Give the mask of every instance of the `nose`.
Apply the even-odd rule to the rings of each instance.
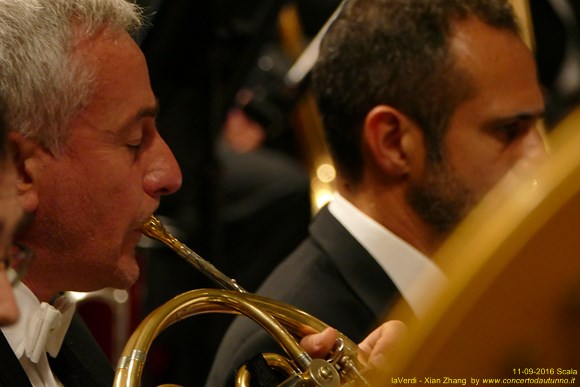
[[[535,174],[536,168],[541,164],[546,161],[549,155],[549,149],[545,134],[542,129],[533,129],[523,138],[518,153],[515,154],[515,159],[511,171],[514,175],[521,178],[525,178]]]
[[[11,286],[6,273],[5,270],[1,270],[0,275],[0,326],[4,326],[9,325],[16,322],[19,316],[19,310],[15,301],[12,286]]]
[[[537,128],[529,133],[524,140],[522,148],[522,153],[520,163],[526,164],[532,166],[538,165],[546,160],[549,155],[549,149],[545,133],[543,129]]]
[[[151,149],[152,152],[150,164],[144,178],[144,189],[152,197],[158,197],[171,194],[175,192],[181,187],[182,181],[182,176],[180,168],[173,154],[164,140],[158,134]]]

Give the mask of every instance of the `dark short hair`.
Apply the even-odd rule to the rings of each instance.
[[[449,47],[453,23],[474,17],[493,27],[519,34],[519,29],[512,8],[507,0],[347,0],[341,13],[330,27],[321,44],[319,57],[312,74],[314,90],[325,127],[327,140],[335,163],[344,176],[355,183],[361,178],[363,162],[362,155],[361,132],[365,116],[375,106],[382,104],[389,105],[399,110],[411,119],[422,129],[426,139],[429,158],[441,158],[441,141],[450,118],[459,103],[467,98],[472,91],[473,86],[466,71],[457,68]]]

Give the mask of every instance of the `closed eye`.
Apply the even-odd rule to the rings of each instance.
[[[131,142],[126,145],[131,151],[138,151],[141,149],[142,145],[142,141],[140,139],[139,141],[135,141]]]
[[[535,130],[537,119],[536,117],[528,116],[522,116],[509,120],[499,122],[492,126],[492,134],[504,144],[509,144],[525,136],[531,130]]]

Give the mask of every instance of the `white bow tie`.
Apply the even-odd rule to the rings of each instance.
[[[61,297],[55,303],[55,307],[43,301],[37,310],[31,317],[26,331],[25,350],[25,354],[32,362],[37,363],[44,352],[48,352],[52,357],[56,357],[61,347],[64,337],[69,326],[75,310],[74,304],[68,301],[65,297]]]

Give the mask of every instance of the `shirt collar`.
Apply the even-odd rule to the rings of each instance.
[[[329,211],[369,253],[380,265],[396,286],[415,314],[419,317],[423,316],[435,291],[444,285],[447,280],[442,271],[427,257],[418,250],[364,213],[340,195],[335,193],[335,198],[329,205]]]
[[[41,303],[28,287],[20,282],[14,289],[15,297],[20,310],[20,318],[15,324],[1,329],[15,354],[20,359],[25,354],[32,362],[37,363],[42,355],[47,352],[53,357],[57,356],[75,311],[75,305],[64,297],[56,299],[53,306],[45,302]]]

